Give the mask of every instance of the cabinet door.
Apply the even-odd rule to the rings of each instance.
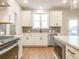
[[[28,33],[24,35],[22,40],[22,44],[25,45],[32,45],[32,37],[30,33]]]
[[[67,54],[68,54],[74,58],[72,59],[79,59],[79,51],[71,47],[67,46],[66,47],[66,54],[67,58],[69,58]]]
[[[50,26],[62,26],[62,11],[51,11],[50,14]]]
[[[76,59],[79,59],[79,53],[77,56],[76,54]]]
[[[33,45],[38,46],[40,45],[40,36],[38,35],[34,36],[32,37],[34,37],[33,42],[34,40]]]
[[[40,38],[40,44],[43,46],[47,46],[48,44],[48,38],[47,40],[48,37],[46,33],[44,34],[42,34]]]
[[[29,34],[25,34],[23,40],[22,44],[23,42],[23,45],[33,46],[37,46],[40,45],[40,35],[35,33],[27,33]]]
[[[31,26],[31,11],[22,11],[21,18],[21,25],[24,26]]]
[[[68,53],[66,53],[66,59],[75,59],[75,57]]]
[[[24,36],[23,41],[22,39],[22,44],[25,45],[29,45],[30,44],[30,40],[29,36]]]
[[[47,46],[48,45],[47,34],[45,33],[46,34],[36,33],[29,33],[31,34],[26,34],[24,37],[23,41],[23,45],[27,45],[30,46],[28,45],[33,46]]]
[[[42,36],[41,39],[41,45],[46,46],[48,45],[47,38],[46,36]]]

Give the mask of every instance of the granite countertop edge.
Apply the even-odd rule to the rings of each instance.
[[[75,45],[69,44],[69,43],[62,40],[58,38],[56,37],[58,36],[54,36],[55,40],[56,40],[65,45],[65,46],[69,46],[77,50],[78,51],[79,51],[79,47],[73,46]]]

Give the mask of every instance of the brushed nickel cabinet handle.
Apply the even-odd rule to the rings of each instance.
[[[42,37],[40,37],[40,40],[42,40]]]
[[[75,53],[71,51],[68,49],[68,50],[71,54],[75,55]]]

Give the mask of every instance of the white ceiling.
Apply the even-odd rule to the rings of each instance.
[[[24,3],[24,0],[17,0],[21,7],[25,9],[39,9],[39,8],[41,5],[43,9],[47,9],[58,8],[68,8],[69,7],[69,3],[65,4],[62,3],[62,0],[28,0],[28,3]],[[71,0],[69,0],[69,1],[70,1]]]

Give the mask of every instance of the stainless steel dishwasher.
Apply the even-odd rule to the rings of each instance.
[[[49,47],[53,47],[54,45],[54,36],[57,36],[57,34],[48,34],[48,45]]]

